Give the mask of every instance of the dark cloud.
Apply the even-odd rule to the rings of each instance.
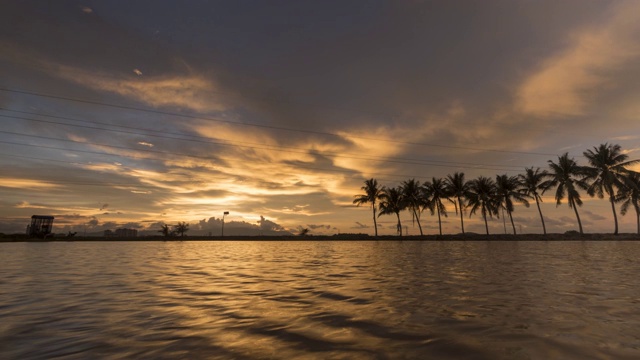
[[[351,229],[367,229],[372,228],[372,226],[365,224],[363,224],[359,222],[355,222],[356,226],[352,226]]]
[[[307,227],[314,230],[317,229],[324,229],[328,230],[332,228],[331,225],[317,224],[307,224]]]

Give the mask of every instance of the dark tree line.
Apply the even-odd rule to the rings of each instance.
[[[614,222],[614,234],[618,235],[618,219],[615,204],[621,204],[620,213],[624,216],[632,206],[635,211],[638,235],[640,232],[640,174],[627,168],[632,165],[637,164],[640,160],[628,160],[628,155],[624,153],[619,145],[606,143],[583,152],[588,164],[581,166],[565,152],[556,161],[548,160],[548,170],[537,168],[525,168],[525,172],[516,176],[497,175],[495,179],[482,176],[467,181],[463,172],[457,172],[444,178],[437,178],[421,183],[414,179],[406,180],[396,187],[381,186],[374,178],[365,181],[361,189],[364,193],[357,195],[353,203],[358,206],[370,204],[373,214],[375,236],[378,236],[376,219],[383,215],[395,215],[397,222],[397,234],[402,236],[401,212],[406,210],[410,212],[414,223],[418,224],[420,234],[424,235],[419,217],[423,211],[429,210],[432,215],[437,215],[440,236],[442,233],[442,216],[448,217],[446,204],[451,203],[459,214],[461,231],[465,234],[464,221],[464,213],[468,210],[469,216],[479,214],[484,221],[486,233],[489,234],[488,218],[499,217],[501,212],[508,217],[514,234],[517,230],[512,215],[518,202],[529,208],[531,200],[535,201],[544,233],[547,232],[541,208],[542,196],[545,192],[555,188],[556,207],[566,201],[575,214],[580,234],[584,233],[578,209],[583,204],[580,191],[599,198],[607,197],[611,205]]]

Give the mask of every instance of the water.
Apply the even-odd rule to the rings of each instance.
[[[0,359],[90,358],[221,359],[526,359],[570,358],[581,359],[640,359],[640,242],[311,242],[69,242],[0,244]]]

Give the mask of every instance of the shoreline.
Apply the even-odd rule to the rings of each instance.
[[[0,238],[0,242],[61,242],[94,241],[116,242],[127,241],[156,241],[169,242],[192,241],[640,241],[640,234],[632,233],[626,233],[615,235],[608,233],[589,233],[583,234],[568,232],[568,233],[538,234],[489,234],[462,234],[440,235],[418,235],[404,236],[386,235],[377,237],[365,234],[308,235],[304,236],[287,235],[267,236],[254,235],[240,236],[195,236],[173,237],[156,236],[124,237],[77,236],[73,237],[50,237],[46,239],[30,238],[24,235],[5,235]]]

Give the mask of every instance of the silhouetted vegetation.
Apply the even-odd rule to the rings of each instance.
[[[189,224],[185,222],[179,222],[174,228],[175,232],[180,234],[181,237],[183,237],[185,233],[189,230]]]
[[[356,199],[352,202],[358,206],[370,203],[372,208],[373,214],[373,220],[374,224],[375,236],[378,236],[377,227],[376,216],[376,212],[377,208],[376,203],[380,198],[382,190],[378,184],[377,180],[373,179],[365,180],[365,185],[361,189],[366,193],[361,195],[356,195]]]
[[[439,233],[442,237],[442,215],[447,216],[446,200],[454,204],[456,214],[460,213],[461,232],[465,235],[464,214],[468,208],[470,217],[478,213],[483,217],[486,234],[489,234],[488,218],[500,217],[500,210],[509,217],[513,233],[516,234],[516,226],[512,215],[515,210],[514,201],[529,208],[529,199],[535,200],[544,234],[548,234],[541,208],[542,196],[546,191],[555,188],[556,207],[561,205],[565,199],[575,214],[580,235],[584,234],[578,207],[582,206],[581,190],[592,196],[603,198],[605,194],[609,197],[614,219],[614,235],[618,235],[618,222],[615,204],[621,203],[620,213],[624,216],[632,206],[636,212],[638,234],[640,234],[640,174],[627,168],[640,162],[640,160],[629,160],[619,145],[612,145],[606,143],[582,153],[588,161],[588,166],[581,166],[566,153],[558,157],[557,161],[548,160],[549,171],[538,168],[525,168],[525,172],[516,176],[497,175],[495,181],[488,177],[483,176],[467,181],[463,172],[457,172],[443,179],[435,178],[422,184],[414,179],[404,181],[397,187],[379,186],[375,179],[366,180],[362,189],[366,194],[356,195],[354,205],[371,204],[373,215],[375,233],[378,237],[376,217],[395,214],[397,219],[397,235],[403,236],[400,212],[407,210],[411,213],[412,221],[418,224],[420,235],[424,235],[420,220],[422,212],[427,209],[438,218]]]
[[[585,180],[592,182],[586,192],[592,196],[596,195],[603,199],[605,192],[609,197],[614,219],[614,235],[618,235],[618,221],[615,209],[615,200],[616,194],[614,188],[619,192],[625,188],[625,178],[629,176],[630,172],[626,167],[637,163],[640,160],[635,160],[627,161],[629,155],[623,154],[619,145],[612,145],[605,143],[591,150],[587,150],[583,154],[589,162],[589,166],[585,168]]]
[[[170,225],[166,224],[164,224],[161,226],[161,230],[158,230],[158,232],[162,233],[163,236],[168,237],[171,235],[171,230]]]

